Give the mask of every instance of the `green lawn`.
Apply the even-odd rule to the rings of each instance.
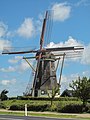
[[[51,113],[47,113],[43,112],[45,113],[41,112],[43,113],[39,112],[28,112],[28,116],[36,116],[40,117],[38,116],[45,117],[58,118],[75,118],[79,120],[90,120],[90,118],[85,118],[77,116],[79,115],[75,115],[71,114],[73,115],[69,114],[63,114]],[[5,115],[13,115],[20,116],[24,116],[24,111],[21,112],[17,111],[2,111],[4,110],[0,111],[0,114]]]

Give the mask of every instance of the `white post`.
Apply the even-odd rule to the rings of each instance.
[[[27,104],[25,104],[25,116],[27,116]]]

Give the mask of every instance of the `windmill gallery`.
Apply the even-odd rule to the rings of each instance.
[[[30,66],[35,73],[34,77],[33,84],[31,91],[31,96],[36,97],[43,97],[48,95],[48,92],[51,93],[53,88],[60,88],[60,84],[62,72],[64,61],[65,58],[74,57],[72,56],[77,57],[79,57],[82,52],[83,49],[85,49],[81,46],[73,46],[67,47],[69,46],[63,47],[52,48],[44,47],[45,38],[44,40],[45,36],[46,28],[47,25],[48,27],[48,21],[52,20],[51,19],[51,13],[50,11],[46,11],[44,21],[43,19],[43,24],[41,33],[40,42],[40,48],[37,50],[20,51],[12,51],[6,50],[8,51],[3,51],[2,54],[24,54],[29,53],[27,54],[34,53],[37,55],[30,57],[32,56],[27,57],[23,57]],[[59,82],[57,82],[57,78],[56,74],[57,68],[60,60],[62,60],[61,69],[60,73]],[[36,59],[37,63],[36,68],[35,70],[32,65],[29,63],[28,59]],[[57,61],[57,65],[56,65],[57,67],[55,67],[55,61]],[[57,96],[61,94],[58,91]]]

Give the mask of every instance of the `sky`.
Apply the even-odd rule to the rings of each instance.
[[[39,43],[43,19],[45,15],[45,10],[49,10],[53,11],[53,23],[51,35],[48,45],[50,47],[54,47],[71,46],[76,45],[74,46],[80,45],[84,47],[84,50],[81,58],[77,59],[65,60],[64,66],[62,74],[61,85],[61,92],[66,89],[70,89],[68,84],[72,82],[72,80],[76,80],[78,76],[84,77],[82,76],[90,77],[90,13],[89,15],[90,9],[90,0],[37,0],[0,0],[0,91],[4,90],[2,89],[6,89],[9,91],[8,96],[16,96],[23,95],[23,92],[25,92],[28,83],[29,81],[31,86],[32,85],[33,75],[33,73],[30,67],[26,62],[26,61],[21,58],[24,56],[34,56],[33,54],[17,55],[2,55],[2,53],[3,49],[8,48],[10,51],[12,47],[12,49],[15,50],[20,49],[27,50],[27,49],[31,50],[36,48],[37,50],[39,47]],[[59,79],[60,69],[60,67],[57,73],[57,80]],[[35,61],[30,61],[32,65],[35,65]]]

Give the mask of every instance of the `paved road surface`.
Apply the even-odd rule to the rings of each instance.
[[[58,118],[59,119],[53,118],[49,118],[37,117],[20,117],[16,116],[4,115],[0,115],[0,120],[76,120],[74,119],[60,119]]]

